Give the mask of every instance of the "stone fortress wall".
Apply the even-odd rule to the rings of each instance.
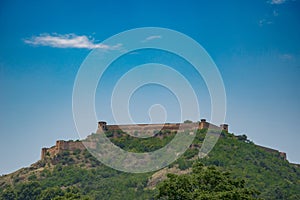
[[[64,151],[73,151],[77,149],[83,150],[86,149],[84,145],[83,145],[81,141],[68,141],[58,140],[57,142],[56,140],[56,145],[52,147],[48,148],[42,148],[41,155],[41,160],[43,160],[48,153],[51,156],[49,157],[53,157],[58,154]]]
[[[192,125],[188,123],[177,123],[155,124],[149,124],[127,125],[107,125],[107,123],[103,121],[98,121],[98,128],[97,133],[105,131],[114,131],[121,130],[126,132],[135,131],[147,131],[152,133],[156,130],[164,130],[177,131],[180,127],[187,128]],[[45,158],[47,154],[51,157],[53,157],[58,154],[64,151],[72,151],[76,149],[84,150],[85,148],[81,141],[69,141],[57,140],[56,145],[49,148],[42,148],[41,155],[41,161]],[[206,121],[206,119],[202,119],[198,124],[198,129],[207,129],[222,130],[228,132],[229,124],[221,124],[219,127]],[[282,159],[286,160],[286,153],[273,149],[257,145],[256,146],[263,150],[273,153],[278,153]]]
[[[97,132],[106,131],[122,130],[126,132],[127,131],[145,131],[164,130],[172,130],[174,131],[179,130],[179,126],[183,128],[187,128],[190,126],[192,127],[196,125],[192,125],[189,123],[175,123],[155,124],[147,124],[127,125],[109,125],[104,121],[99,121],[98,124],[98,128]],[[202,129],[207,128],[218,130],[224,130],[228,132],[228,129],[229,125],[227,124],[222,124],[219,126],[217,126],[206,121],[206,119],[201,119],[201,120],[198,124],[198,129]]]

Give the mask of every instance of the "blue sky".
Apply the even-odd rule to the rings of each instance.
[[[142,27],[162,27],[179,31],[191,37],[204,47],[218,66],[224,82],[227,96],[227,113],[226,122],[230,124],[230,130],[237,134],[245,134],[256,143],[286,152],[291,162],[300,162],[299,149],[300,134],[297,129],[300,117],[300,78],[300,2],[296,0],[211,1],[141,1],[44,1],[1,1],[0,6],[0,132],[0,174],[8,173],[37,161],[42,147],[54,145],[57,139],[78,139],[72,115],[72,93],[73,85],[78,69],[85,58],[93,48],[118,48],[101,46],[100,43],[107,38],[125,30]],[[151,91],[156,91],[158,96],[166,94],[176,106],[175,98],[162,88],[152,87]],[[134,96],[138,101],[149,88],[143,87]],[[118,72],[112,70],[107,76],[108,80]],[[156,103],[149,95],[147,104]],[[152,57],[159,58],[159,53],[152,52]],[[209,111],[204,109],[204,117],[208,117]],[[139,113],[135,113],[136,118],[141,120]],[[203,92],[203,98],[207,99],[207,93]],[[193,76],[192,70],[187,75]],[[176,121],[177,117],[169,120]]]

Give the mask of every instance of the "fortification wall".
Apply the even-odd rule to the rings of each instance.
[[[114,131],[121,130],[125,132],[140,131],[148,131],[163,130],[167,130],[176,131],[180,129],[190,129],[188,128],[194,129],[195,127],[195,123],[176,123],[156,124],[151,124],[123,125],[108,125],[107,126],[105,122],[99,122],[97,132],[106,131]],[[217,126],[208,122],[207,123],[205,119],[202,119],[200,123],[196,124],[197,128],[200,129],[205,129],[211,128],[209,129],[223,130],[228,131],[228,126],[227,124],[223,124],[219,126]]]
[[[177,123],[155,124],[150,124],[128,125],[108,125],[102,121],[98,123],[98,128],[97,133],[105,131],[116,131],[121,130],[125,132],[132,132],[137,131],[148,132],[153,135],[153,131],[165,130],[176,131],[180,128],[184,130],[193,129],[195,128],[195,125],[198,126],[198,129],[206,129],[211,128],[209,129],[223,130],[228,131],[228,125],[224,124],[217,126],[208,122],[204,119],[200,119],[202,120],[198,124],[192,123]],[[83,150],[87,148],[79,141],[69,141],[57,140],[56,145],[50,148],[42,148],[41,155],[41,159],[44,159],[47,154],[48,154],[52,157],[63,151],[68,150],[73,151],[77,149]],[[280,158],[286,160],[287,158],[286,153],[273,149],[266,147],[255,145],[265,151],[278,154]]]
[[[277,150],[270,148],[258,145],[255,145],[258,147],[263,150],[271,153],[278,154],[280,158],[284,159],[282,160],[287,160],[287,156],[285,152],[281,152]]]
[[[51,156],[49,157],[53,157],[58,154],[62,152],[67,150],[72,151],[73,151],[77,149],[84,150],[85,148],[81,141],[68,141],[58,140],[57,142],[56,140],[56,145],[51,147],[52,148],[42,148],[41,157],[42,161],[46,156],[48,154]]]
[[[108,125],[106,126],[107,130],[111,131],[120,130],[125,131],[123,132],[130,131],[146,131],[163,130],[167,130],[165,129],[172,130],[178,130],[180,124],[140,124],[136,125]]]

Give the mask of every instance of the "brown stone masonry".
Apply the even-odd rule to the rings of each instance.
[[[180,126],[188,128],[190,124],[186,123],[181,124],[179,123],[153,124],[138,124],[138,126],[134,125],[107,125],[107,123],[101,120],[98,124],[98,128],[97,132],[122,130],[126,132],[135,131],[139,131],[152,132],[156,130],[167,130],[174,131],[178,130]],[[42,161],[48,153],[50,157],[52,157],[62,152],[67,150],[72,151],[78,149],[84,150],[85,148],[81,141],[69,141],[57,140],[56,145],[50,148],[42,148],[41,155]],[[228,124],[221,124],[219,127],[206,121],[206,119],[201,119],[198,126],[198,129],[207,129],[207,128],[219,130],[223,130],[228,132]],[[281,159],[286,160],[286,153],[273,149],[257,145],[256,146],[268,152],[274,153],[278,154]]]

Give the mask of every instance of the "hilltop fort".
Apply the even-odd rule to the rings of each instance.
[[[184,126],[183,127],[188,125],[188,123],[175,123],[155,124],[147,124],[127,125],[109,125],[104,121],[99,121],[98,124],[98,128],[97,132],[102,131],[108,131],[121,130],[132,131],[130,130],[139,131],[145,131],[164,130],[170,130],[175,131],[179,130],[179,126]],[[198,129],[209,129],[207,128],[218,130],[223,130],[228,132],[228,124],[222,124],[219,126],[217,126],[213,124],[206,121],[206,119],[201,119],[201,120],[198,124]]]
[[[156,130],[166,130],[175,131],[179,130],[179,126],[187,126],[189,123],[177,123],[155,124],[149,124],[127,125],[109,125],[104,121],[99,121],[98,126],[97,133],[110,131],[113,132],[120,130],[127,132],[134,131],[145,131],[152,132]],[[73,151],[77,149],[83,150],[86,149],[82,142],[78,140],[79,141],[70,141],[56,140],[56,145],[49,148],[42,148],[41,155],[41,161],[48,155],[52,157],[64,151]],[[213,124],[206,121],[206,119],[201,119],[198,125],[198,129],[212,129],[217,130],[224,131],[228,132],[229,128],[229,124],[222,124],[219,126]],[[286,160],[286,153],[273,149],[256,145],[258,147],[263,150],[280,155],[280,158]],[[156,135],[153,136],[156,137]]]

